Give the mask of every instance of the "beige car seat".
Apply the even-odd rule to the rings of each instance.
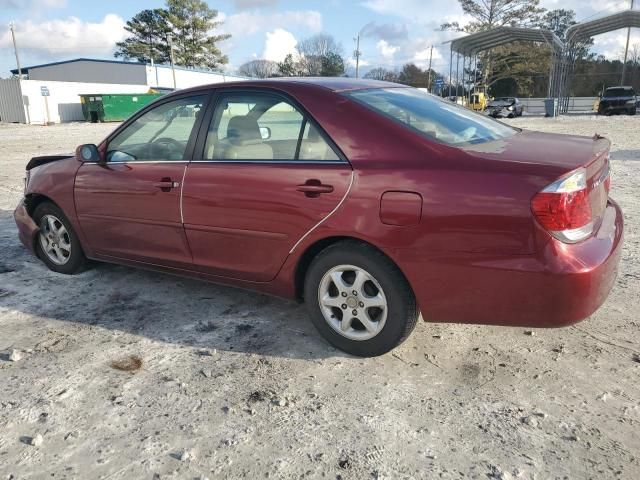
[[[319,132],[313,125],[310,124],[307,138],[302,140],[301,145],[299,159],[302,160],[334,160],[336,156],[322,137]]]
[[[262,139],[260,129],[257,120],[247,116],[235,116],[230,119],[227,129],[227,137],[220,146],[219,152],[223,152],[219,158],[226,160],[273,160],[273,149],[269,145],[264,143]]]

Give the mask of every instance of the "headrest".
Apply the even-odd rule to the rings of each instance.
[[[232,144],[241,145],[253,144],[262,142],[262,139],[259,126],[257,120],[247,116],[235,116],[230,119],[227,129],[227,138]]]
[[[307,140],[313,142],[318,142],[322,141],[322,138],[319,131],[316,127],[311,124],[309,127],[308,135],[307,136]]]

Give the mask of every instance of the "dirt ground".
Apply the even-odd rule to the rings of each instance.
[[[0,479],[65,478],[89,479],[292,478],[363,479],[371,478],[640,479],[640,117],[569,117],[557,120],[525,117],[511,122],[530,129],[591,135],[597,132],[613,140],[613,197],[621,203],[626,219],[626,242],[618,281],[605,306],[586,322],[561,330],[533,330],[420,323],[411,338],[392,354],[367,360],[349,357],[327,345],[313,329],[303,306],[257,294],[118,266],[100,265],[74,278],[53,274],[19,245],[11,212],[21,197],[24,165],[32,155],[72,151],[76,144],[99,141],[114,125],[71,124],[46,127],[0,125]],[[22,357],[11,362],[13,349]]]

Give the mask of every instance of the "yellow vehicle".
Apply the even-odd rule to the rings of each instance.
[[[486,108],[490,100],[486,92],[478,91],[471,94],[471,101],[469,106],[472,110],[477,111],[484,111]]]

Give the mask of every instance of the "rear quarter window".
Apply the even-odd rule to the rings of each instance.
[[[393,119],[427,138],[437,142],[453,146],[461,146],[489,142],[509,137],[516,134],[518,130],[448,101],[416,89],[415,88],[395,88],[359,90],[345,93],[346,96],[384,116]]]

